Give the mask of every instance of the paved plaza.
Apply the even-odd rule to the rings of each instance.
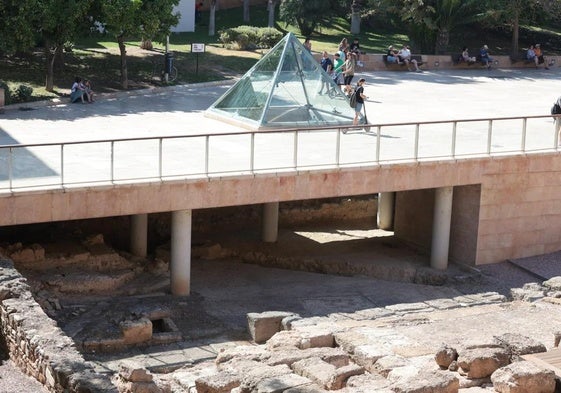
[[[37,104],[9,107],[0,117],[0,145],[58,143],[136,138],[178,137],[162,141],[162,176],[204,176],[207,170],[212,174],[241,174],[256,170],[268,171],[294,168],[294,138],[292,134],[260,135],[255,138],[255,151],[250,165],[251,140],[248,134],[212,138],[208,150],[208,165],[205,161],[205,137],[187,138],[191,135],[226,133],[243,133],[247,130],[204,116],[203,111],[232,85],[212,83],[101,95],[95,104]],[[559,68],[549,70],[446,70],[420,73],[398,72],[379,72],[362,74],[367,80],[366,94],[370,97],[366,104],[369,123],[378,124],[547,115],[552,104],[561,93],[558,84]],[[100,182],[112,180],[159,177],[158,140],[116,143],[113,152],[114,165],[111,169],[111,146],[107,143],[64,146],[64,165],[60,157],[61,146],[14,149],[11,166],[14,187],[59,183],[63,171],[65,183]],[[452,142],[452,124],[421,125],[418,141],[419,149],[415,154],[415,126],[384,126],[378,137],[374,126],[369,134],[361,130],[350,131],[338,140],[334,130],[300,135],[298,139],[297,168],[302,169],[398,161],[450,156]],[[522,120],[497,121],[493,123],[493,135],[489,148],[496,153],[519,151],[522,138],[527,150],[553,149],[555,140],[552,118],[528,119],[527,136],[522,136]],[[488,121],[458,123],[455,144],[455,154],[460,156],[481,155],[487,152]],[[8,151],[3,149],[0,158],[5,164],[0,175],[0,188],[8,187]]]
[[[97,102],[91,105],[68,104],[64,98],[56,105],[33,104],[9,106],[0,117],[0,144],[53,142],[158,136],[168,136],[204,133],[234,132],[236,127],[200,116],[202,112],[227,90],[231,83],[217,84],[186,85],[103,95],[99,95]],[[560,84],[561,68],[555,67],[550,70],[520,69],[490,70],[446,70],[420,73],[400,72],[367,72],[359,74],[354,78],[365,77],[367,81],[365,92],[369,97],[366,106],[370,123],[387,123],[520,116],[547,115],[553,103],[561,94]],[[23,107],[34,110],[17,110]]]

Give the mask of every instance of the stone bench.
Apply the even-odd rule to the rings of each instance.
[[[387,55],[383,55],[383,62],[388,69],[395,70],[405,70],[409,68],[404,66],[408,65],[404,62],[400,63],[400,64],[388,62],[387,59]],[[422,57],[421,55],[412,55],[410,60],[416,60],[419,67],[423,64]]]

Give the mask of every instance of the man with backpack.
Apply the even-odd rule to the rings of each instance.
[[[366,124],[366,118],[362,115],[362,111],[364,104],[364,100],[368,98],[364,93],[365,78],[360,78],[356,86],[355,90],[351,96],[350,100],[350,104],[353,108],[354,103],[355,114],[353,122],[353,125],[358,126],[359,118],[364,119]]]

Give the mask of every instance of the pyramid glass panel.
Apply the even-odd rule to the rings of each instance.
[[[308,127],[351,124],[354,116],[354,109],[350,108],[347,99],[332,79],[293,34],[289,33],[257,63],[230,89],[207,110],[207,115],[235,121],[252,128],[277,128]]]

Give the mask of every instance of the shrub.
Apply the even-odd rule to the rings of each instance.
[[[32,94],[33,92],[33,88],[29,86],[25,85],[19,85],[15,92],[15,99],[19,102],[26,102],[31,101]]]
[[[260,35],[260,46],[263,48],[271,48],[275,46],[283,37],[282,33],[274,28],[266,27],[268,28],[261,28]]]
[[[241,50],[253,50],[259,48],[271,48],[282,39],[282,33],[273,28],[262,28],[250,26],[238,26],[238,27],[226,29],[220,32],[220,36],[219,40],[227,47],[232,48],[234,46]]]
[[[4,82],[0,80],[0,88],[4,89],[5,100],[5,104],[7,105],[11,103],[11,94],[9,86]]]

